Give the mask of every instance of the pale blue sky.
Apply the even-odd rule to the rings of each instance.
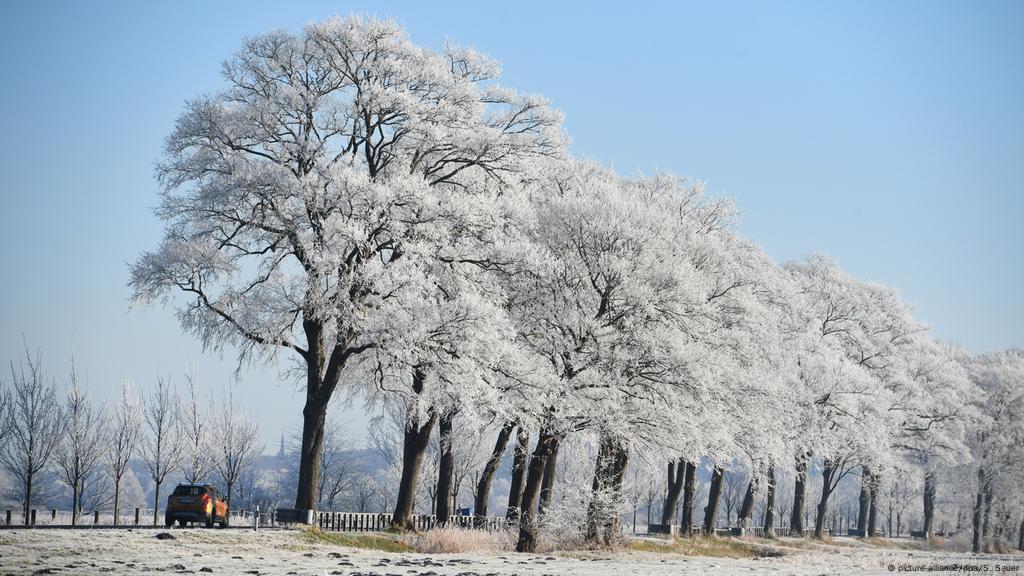
[[[628,172],[666,170],[705,180],[710,191],[733,196],[743,212],[742,230],[779,261],[825,251],[856,276],[897,286],[938,336],[979,351],[1024,344],[1024,303],[1021,298],[1024,191],[1024,2],[800,2],[628,3],[580,8],[549,1],[508,3],[372,2],[6,2],[0,5],[0,116],[4,130],[0,142],[0,360],[17,356],[23,333],[32,348],[43,348],[50,373],[61,377],[71,350],[99,396],[107,397],[124,374],[147,387],[159,368],[178,382],[186,358],[195,361],[204,382],[218,386],[227,380],[235,364],[204,353],[177,325],[172,309],[128,310],[127,263],[157,243],[162,229],[150,211],[157,201],[152,165],[186,98],[220,88],[219,67],[245,37],[276,28],[295,30],[312,20],[355,11],[398,19],[419,44],[437,48],[447,39],[477,48],[503,62],[505,83],[522,91],[544,93],[565,113],[574,152]],[[297,420],[302,398],[272,368],[244,373],[245,405],[261,416],[268,441]]]

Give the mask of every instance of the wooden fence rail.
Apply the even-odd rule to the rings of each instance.
[[[346,532],[364,532],[385,530],[390,526],[393,516],[389,513],[360,513],[325,511],[317,511],[314,521],[318,528],[325,531]],[[493,531],[504,528],[508,525],[505,517],[486,517],[481,523],[475,516],[463,515],[456,515],[449,518],[447,526],[462,528],[477,528],[489,531]],[[439,526],[435,515],[413,515],[413,525],[416,530],[429,530]]]

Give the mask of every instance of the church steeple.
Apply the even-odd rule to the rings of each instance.
[[[280,459],[281,458],[285,457],[285,436],[283,430],[280,438],[280,444],[279,451],[277,455]]]

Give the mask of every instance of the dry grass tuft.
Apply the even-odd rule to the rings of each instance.
[[[448,527],[433,529],[422,533],[408,534],[402,537],[402,542],[417,552],[431,554],[481,552],[500,552],[514,550],[515,543],[512,533],[508,531],[489,532],[481,530]]]

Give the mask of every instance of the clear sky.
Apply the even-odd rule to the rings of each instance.
[[[897,286],[938,338],[955,340],[976,351],[1024,345],[1024,266],[1024,1],[684,2],[573,3],[569,2],[247,2],[3,2],[0,7],[0,263],[0,359],[17,358],[23,335],[32,349],[42,349],[49,373],[62,382],[71,351],[99,397],[108,398],[125,375],[145,389],[160,371],[180,383],[185,362],[195,363],[202,381],[214,388],[226,384],[236,366],[229,352],[223,359],[202,351],[178,326],[172,309],[128,309],[127,263],[158,243],[162,227],[150,211],[157,201],[152,165],[186,98],[220,89],[219,66],[247,37],[280,27],[296,31],[309,21],[356,12],[394,18],[403,23],[416,43],[437,48],[447,39],[479,49],[503,62],[505,84],[522,91],[544,93],[565,114],[574,152],[630,173],[666,170],[706,181],[709,191],[734,197],[743,212],[742,229],[779,262],[822,251],[859,277]],[[302,401],[295,384],[273,367],[242,371],[244,406],[260,415],[271,450],[281,429],[297,423]],[[346,412],[358,429],[363,423],[358,404]]]

